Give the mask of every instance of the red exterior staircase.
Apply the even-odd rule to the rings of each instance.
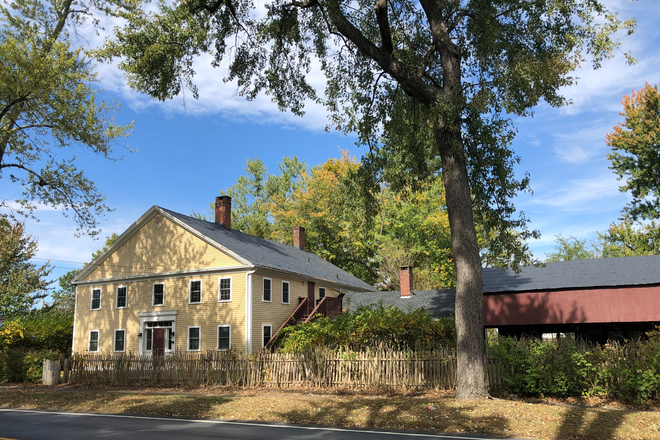
[[[278,330],[271,338],[264,348],[273,348],[280,333],[285,327],[299,323],[306,323],[318,316],[327,316],[333,319],[340,315],[343,311],[342,298],[323,297],[322,299],[318,300],[316,306],[310,311],[309,298],[300,298],[300,303],[293,313],[288,317]]]

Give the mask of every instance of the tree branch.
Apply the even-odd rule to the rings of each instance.
[[[377,0],[376,5],[376,13],[377,21],[379,26],[382,45],[382,49],[387,53],[391,54],[393,51],[393,47],[389,22],[388,17],[387,0]]]
[[[384,51],[379,48],[372,42],[363,35],[361,31],[350,22],[343,13],[338,0],[329,0],[327,3],[328,16],[339,32],[351,41],[362,54],[370,58],[375,62],[386,72],[399,82],[402,88],[409,96],[414,97],[424,104],[429,105],[434,101],[440,98],[443,92],[408,73],[402,63],[391,54]]]

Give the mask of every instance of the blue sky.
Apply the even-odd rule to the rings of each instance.
[[[97,65],[104,89],[103,98],[122,102],[119,122],[135,121],[134,135],[115,153],[124,159],[113,164],[82,150],[75,151],[79,164],[107,197],[107,203],[115,209],[102,224],[102,237],[123,231],[153,204],[184,213],[205,211],[209,202],[242,175],[247,158],[258,157],[274,172],[283,156],[297,156],[311,165],[319,164],[347,149],[359,158],[363,151],[355,146],[353,138],[335,132],[325,133],[326,113],[322,107],[310,105],[304,118],[279,112],[265,95],[249,103],[234,95],[234,85],[223,83],[225,68],[212,69],[208,59],[203,58],[195,65],[201,100],[190,97],[160,103],[129,90],[116,66]],[[558,109],[540,105],[534,116],[515,121],[519,131],[513,146],[522,159],[516,170],[519,176],[529,171],[534,194],[519,196],[514,204],[531,220],[531,227],[542,232],[542,238],[529,244],[535,256],[542,259],[552,248],[556,233],[590,240],[616,220],[629,197],[617,191],[619,184],[607,165],[605,136],[620,119],[621,96],[643,87],[645,80],[652,84],[660,83],[660,3],[653,1],[633,2],[615,0],[606,2],[623,17],[636,17],[638,22],[636,34],[622,39],[622,51],[632,50],[639,63],[628,67],[622,55],[604,62],[602,69],[594,71],[588,61],[578,73],[578,84],[564,91],[574,105]],[[27,228],[39,241],[38,262],[49,259],[56,268],[51,277],[57,277],[72,268],[80,268],[102,244],[102,240],[74,237],[75,225],[58,211],[39,210],[40,222],[27,221]],[[1,181],[3,199],[17,198],[20,192],[5,179]],[[315,74],[312,81],[320,90],[323,86],[322,75]],[[95,45],[100,39],[90,34],[89,41]]]

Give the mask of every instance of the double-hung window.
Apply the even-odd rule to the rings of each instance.
[[[191,280],[189,290],[189,304],[197,304],[202,302],[202,280]]]
[[[321,299],[325,297],[326,295],[326,289],[323,287],[319,287],[319,299]]]
[[[272,336],[272,325],[268,324],[264,324],[262,327],[263,339],[263,347],[265,347],[270,340]]]
[[[127,305],[127,287],[125,286],[121,286],[117,288],[116,303],[116,307],[119,308],[125,308]]]
[[[287,281],[282,281],[282,297],[281,302],[284,304],[289,304],[290,302],[290,283]]]
[[[231,277],[225,278],[219,278],[219,285],[218,302],[226,302],[231,301]]]
[[[92,330],[89,334],[89,344],[88,351],[91,353],[97,353],[99,350],[99,331],[97,330]]]
[[[91,310],[99,310],[101,307],[101,289],[93,289],[92,292]]]
[[[164,284],[162,283],[157,283],[153,284],[153,305],[155,306],[159,306],[164,304]]]
[[[272,280],[268,278],[263,278],[263,290],[262,301],[267,302],[271,302],[272,300]]]
[[[201,343],[200,345],[201,339],[201,327],[197,326],[193,327],[188,327],[188,351],[200,351]]]
[[[115,329],[114,340],[114,351],[117,352],[125,352],[125,329],[117,329],[116,331]]]
[[[231,346],[231,325],[218,325],[218,331],[217,350],[229,350]]]

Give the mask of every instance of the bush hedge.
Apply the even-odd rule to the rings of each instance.
[[[38,313],[16,318],[6,322],[0,330],[0,382],[41,382],[44,359],[61,360],[70,355],[73,333],[73,319],[72,315],[53,313]]]
[[[363,306],[352,312],[343,313],[334,320],[324,317],[320,317],[308,323],[288,327],[283,330],[280,342],[280,351],[287,353],[300,353],[309,351],[317,347],[328,347],[332,349],[344,347],[354,350],[384,346],[396,350],[404,350],[415,349],[428,350],[455,346],[455,324],[453,318],[433,319],[424,308],[407,313],[394,307],[381,305],[375,306]]]
[[[631,401],[642,401],[660,397],[660,332],[650,332],[648,340],[640,340],[628,341],[624,344],[617,342],[610,342],[604,345],[592,344],[570,338],[563,338],[558,341],[545,341],[538,339],[523,339],[499,338],[490,342],[488,348],[489,356],[499,359],[501,363],[500,371],[509,385],[509,391],[518,395],[529,396],[548,395],[561,397],[576,396],[597,396],[619,398]]]

